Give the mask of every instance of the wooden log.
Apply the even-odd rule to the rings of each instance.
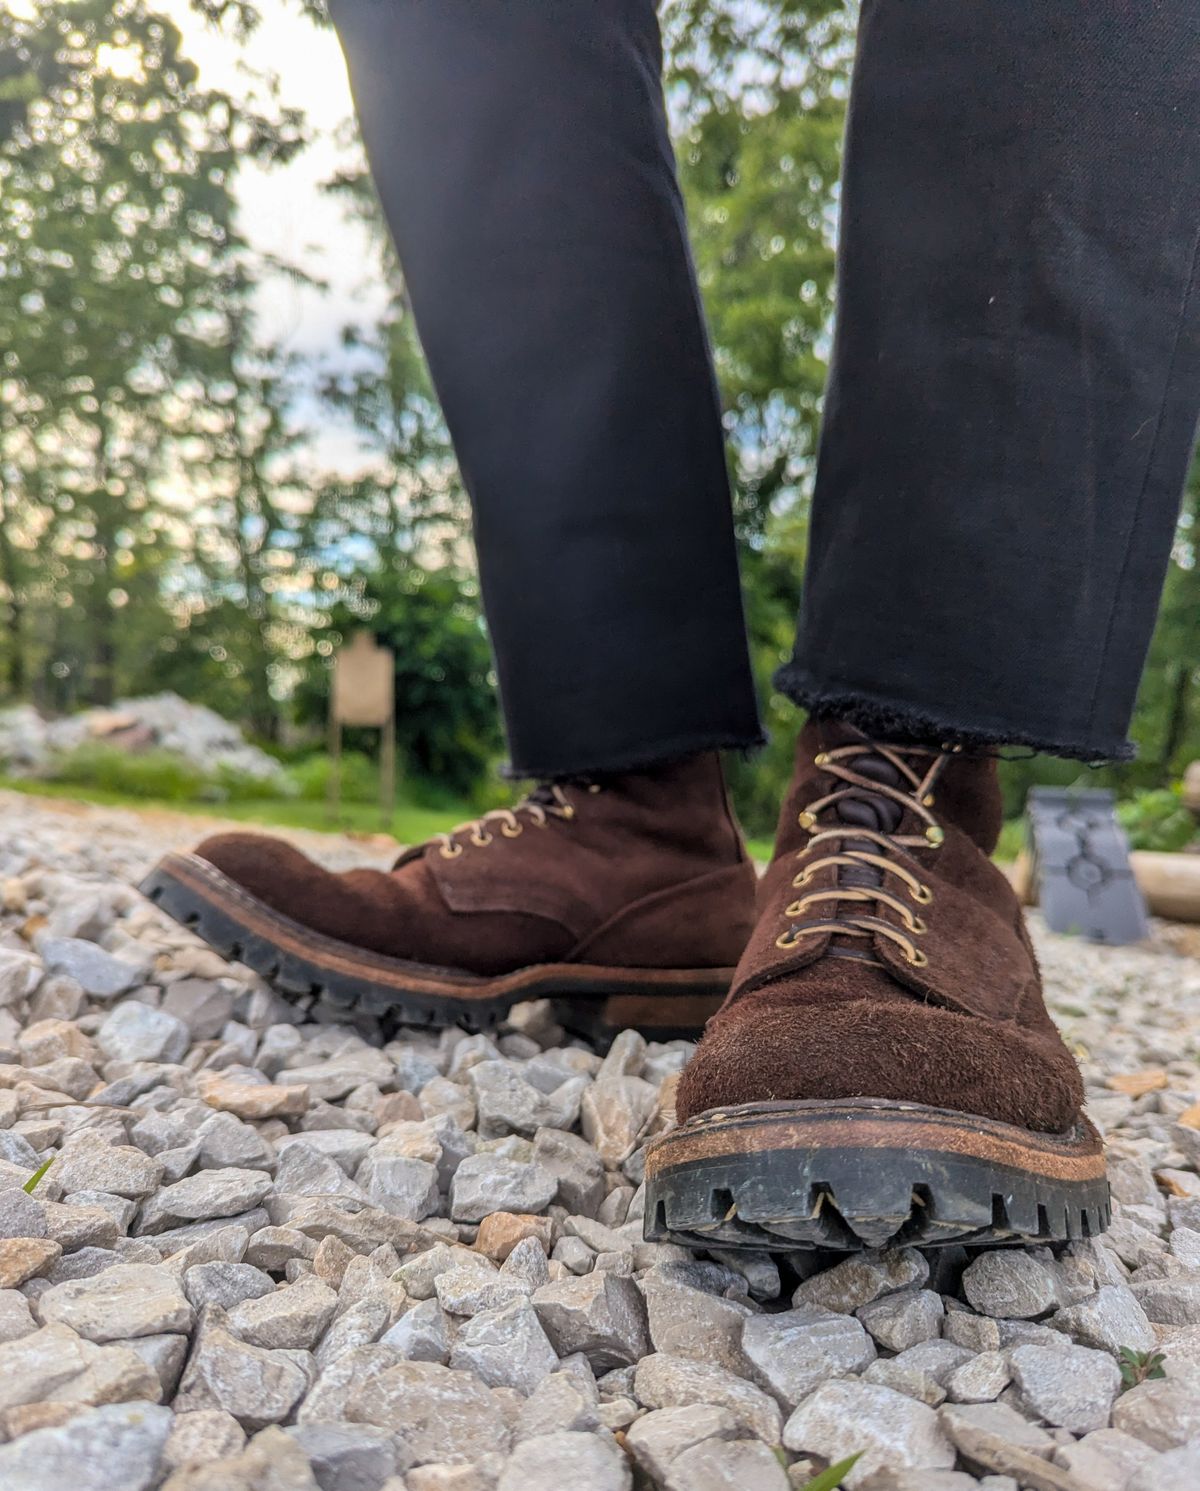
[[[1184,806],[1196,816],[1200,818],[1200,761],[1192,761],[1184,771],[1182,786],[1182,799]]]
[[[1200,854],[1135,851],[1129,855],[1135,877],[1152,915],[1183,922],[1200,922]]]
[[[1133,851],[1130,855],[1130,863],[1151,915],[1182,922],[1200,923],[1200,854]],[[1032,863],[1026,851],[1022,850],[1015,861],[1002,866],[1022,902],[1027,905],[1036,903],[1037,887],[1034,880]]]

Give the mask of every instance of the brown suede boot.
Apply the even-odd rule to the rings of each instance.
[[[367,869],[331,874],[285,841],[239,832],[209,838],[192,855],[169,855],[141,887],[149,897],[227,956],[239,959],[293,995],[326,997],[376,1013],[394,1011],[408,1023],[490,1025],[518,1001],[566,995],[558,1014],[571,1028],[600,1039],[629,1024],[657,1034],[695,1034],[721,1002],[754,923],[755,874],[731,811],[718,756],[709,753],[648,771],[539,787],[512,810],[497,811],[403,854],[390,872]]]
[[[1081,1113],[1082,1086],[1076,1065],[1045,1009],[1036,961],[1014,891],[990,859],[1002,821],[994,761],[927,749],[875,744],[847,727],[809,725],[800,739],[796,774],[780,820],[775,857],[760,887],[758,925],[736,972],[732,991],[682,1076],[676,1105],[680,1126],[655,1143],[647,1158],[647,1237],[703,1246],[859,1248],[865,1245],[1073,1238],[1095,1234],[1108,1223],[1108,1194],[1099,1137]]]

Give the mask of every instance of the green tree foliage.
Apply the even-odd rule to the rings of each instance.
[[[1155,632],[1139,697],[1133,733],[1140,749],[1140,764],[1145,783],[1158,784],[1179,774],[1190,761],[1200,757],[1200,712],[1195,695],[1200,679],[1200,459],[1193,466]],[[1142,774],[1127,768],[1126,779]]]
[[[289,115],[273,121],[248,112],[224,94],[200,88],[193,65],[181,54],[179,31],[145,0],[44,0],[9,18],[0,35],[0,349],[0,584],[8,611],[2,644],[9,687],[60,704],[110,700],[175,621],[170,602],[176,563],[193,552],[194,518],[170,491],[186,439],[212,421],[207,397],[216,376],[227,375],[233,325],[251,285],[234,225],[233,173],[239,160],[282,158],[299,144],[298,120]]]
[[[667,87],[677,123],[677,157],[689,210],[697,268],[711,328],[730,444],[740,530],[748,543],[760,542],[770,533],[772,517],[806,496],[811,480],[825,374],[823,348],[833,311],[834,219],[849,63],[851,13],[842,0],[772,3],[742,0],[684,0],[666,9]]]
[[[366,228],[379,257],[380,275],[388,294],[382,312],[368,325],[346,326],[343,335],[344,350],[358,355],[327,371],[319,388],[330,407],[350,416],[374,457],[371,480],[356,493],[358,531],[373,541],[377,563],[385,567],[395,560],[410,565],[415,552],[447,558],[461,557],[469,519],[468,507],[448,433],[429,376],[402,273],[370,175],[364,167],[337,175],[327,188],[341,200],[349,216]],[[367,500],[371,511],[361,510]]]
[[[300,450],[301,436],[288,417],[294,372],[279,354],[257,345],[245,306],[254,281],[239,267],[244,282],[230,308],[227,338],[221,343],[180,435],[178,458],[190,492],[190,541],[187,563],[178,569],[180,596],[174,631],[160,642],[137,683],[146,687],[179,687],[179,676],[189,677],[198,698],[230,717],[242,719],[266,740],[277,737],[285,693],[294,673],[290,660],[307,648],[320,560],[307,545],[313,498]]]
[[[318,387],[329,408],[350,417],[370,456],[369,470],[355,482],[329,481],[317,488],[304,529],[304,545],[319,573],[319,596],[330,603],[311,635],[312,647],[297,697],[301,718],[314,723],[325,716],[332,649],[362,626],[396,654],[397,748],[404,773],[462,795],[477,789],[502,745],[491,660],[470,559],[467,503],[446,428],[428,377],[404,283],[369,174],[360,170],[343,174],[329,184],[350,214],[371,232],[388,295],[383,311],[370,325],[346,327],[343,348],[355,356],[325,370]]]
[[[323,717],[331,648],[361,624],[396,650],[401,749],[407,772],[468,792],[501,749],[492,674],[472,568],[465,496],[416,337],[403,283],[368,176],[358,169],[331,183],[349,213],[372,230],[384,307],[347,331],[337,355],[300,362],[261,342],[252,311],[257,287],[287,268],[262,260],[236,231],[238,163],[285,160],[307,143],[303,119],[282,109],[267,116],[204,83],[186,57],[178,28],[148,0],[17,0],[0,18],[0,693],[64,708],[142,689],[175,688],[272,737],[289,712],[314,725]],[[754,662],[773,743],[755,764],[732,764],[739,807],[755,832],[768,830],[789,765],[798,712],[770,690],[770,674],[789,652],[803,566],[834,297],[837,185],[856,7],[852,0],[672,0],[663,7],[667,94],[720,383]],[[1031,781],[1111,782],[1126,790],[1167,788],[1200,749],[1200,469],[1189,491],[1134,725],[1140,762],[1099,772],[1038,757],[1004,765],[1009,808],[1017,810]],[[365,457],[353,476],[314,470],[298,408],[314,403],[355,429]],[[234,37],[254,31],[263,0],[192,0],[193,8]],[[322,0],[287,0],[294,11],[320,16]]]

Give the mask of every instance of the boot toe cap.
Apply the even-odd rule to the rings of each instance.
[[[1082,1089],[1075,1061],[1054,1032],[1032,1032],[929,1005],[859,1000],[828,1006],[758,1007],[739,1020],[736,1007],[723,1019],[714,1020],[681,1079],[676,1102],[680,1121],[711,1109],[753,1102],[869,1098],[911,1102],[979,1115],[1037,1131],[1057,1133],[1070,1129],[1081,1109]]]
[[[421,954],[414,946],[414,928],[438,910],[430,892],[422,896],[416,864],[404,877],[365,866],[335,873],[323,867],[288,842],[270,836],[237,832],[213,836],[199,845],[194,853],[209,863],[242,892],[309,931],[369,952],[407,959]]]
[[[294,912],[324,879],[328,878],[328,873],[291,844],[267,835],[234,832],[210,836],[193,851],[249,894],[278,910]]]

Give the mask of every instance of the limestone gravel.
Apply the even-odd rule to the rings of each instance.
[[[1080,1434],[1104,1428],[1109,1422],[1113,1405],[1121,1386],[1120,1370],[1113,1357],[1104,1352],[1082,1347],[1062,1348],[1027,1345],[1012,1349],[1008,1361],[1022,1401],[1046,1422]]]
[[[194,1309],[177,1281],[169,1272],[155,1265],[117,1263],[94,1276],[57,1285],[40,1296],[39,1309],[42,1322],[66,1325],[85,1339],[99,1343],[129,1337],[148,1336],[166,1332],[189,1332],[194,1320]]]
[[[492,1034],[392,1030],[312,1000],[294,1006],[146,905],[131,887],[160,852],[191,840],[194,823],[6,797],[0,904],[0,1486],[187,1491],[627,1491],[635,1470],[642,1491],[795,1491],[829,1461],[862,1450],[850,1491],[1178,1491],[1200,1483],[1200,938],[1186,929],[1157,926],[1150,945],[1114,951],[1046,935],[1031,918],[1054,1013],[1080,1057],[1091,1111],[1110,1143],[1115,1201],[1111,1233],[1064,1249],[895,1250],[846,1258],[716,1252],[708,1259],[642,1240],[644,1143],[671,1120],[671,1087],[690,1048],[625,1032],[603,1057],[566,1036],[547,1005],[521,1006]],[[298,836],[332,868],[390,860],[394,845]],[[1121,1391],[1118,1355],[1160,1352],[1165,1375]],[[45,1158],[54,1161],[32,1197],[20,1187]]]
[[[801,1453],[815,1453],[830,1461],[838,1457],[849,1426],[857,1437],[855,1448],[862,1456],[843,1481],[848,1491],[854,1491],[880,1468],[947,1469],[954,1465],[955,1451],[932,1409],[884,1386],[847,1380],[825,1383],[796,1408],[783,1429],[783,1443],[788,1449]]]
[[[450,1352],[449,1367],[472,1372],[490,1387],[508,1386],[527,1396],[559,1366],[559,1359],[528,1299],[519,1299],[506,1306],[477,1314],[458,1332]]]
[[[728,1410],[711,1405],[697,1404],[649,1411],[627,1430],[626,1443],[636,1465],[657,1482],[664,1482],[674,1462],[687,1450],[706,1441],[737,1438],[742,1431],[736,1419]]]
[[[407,1362],[387,1368],[355,1394],[349,1405],[349,1419],[396,1430],[417,1462],[465,1463],[508,1445],[509,1430],[499,1397],[474,1374],[424,1362]]]
[[[750,1367],[749,1374],[787,1407],[794,1407],[825,1380],[863,1371],[876,1356],[876,1348],[861,1323],[850,1316],[810,1305],[777,1313],[756,1315],[745,1321],[741,1345]]]
[[[723,1368],[656,1353],[645,1357],[638,1364],[634,1379],[634,1391],[639,1402],[650,1408],[677,1407],[695,1403],[705,1403],[726,1408],[748,1433],[757,1436],[770,1444],[779,1444],[782,1420],[777,1402],[761,1389]]]
[[[164,1445],[172,1427],[172,1413],[164,1407],[133,1403],[98,1408],[71,1418],[62,1426],[35,1430],[0,1448],[0,1484],[26,1491],[62,1491],[66,1488],[85,1488],[89,1491],[146,1491],[157,1483]]]
[[[997,1250],[982,1255],[973,1261],[963,1274],[962,1286],[965,1297],[981,1313],[1004,1319],[1031,1319],[1045,1314],[1060,1303],[1058,1277],[1052,1258],[1033,1252]]]
[[[763,1442],[747,1440],[729,1441],[711,1438],[678,1455],[663,1481],[664,1491],[744,1491],[749,1486],[757,1491],[788,1491],[789,1481],[784,1469],[776,1455]]]
[[[614,1273],[595,1273],[579,1278],[566,1278],[548,1283],[533,1295],[533,1306],[542,1325],[557,1351],[563,1356],[584,1353],[597,1373],[636,1363],[651,1352],[644,1301],[632,1280]]]

